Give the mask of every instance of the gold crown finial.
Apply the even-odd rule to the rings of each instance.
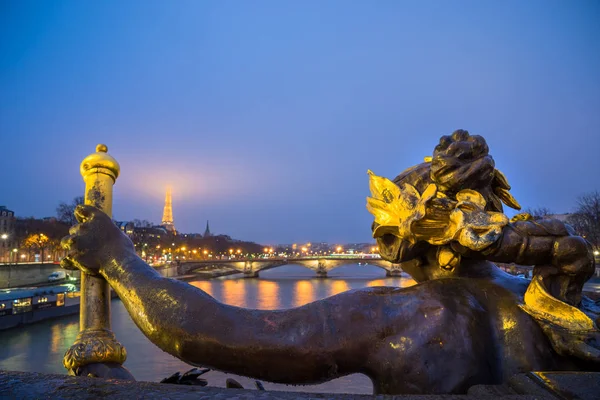
[[[108,149],[106,145],[102,144],[98,144],[96,147],[96,152],[100,152],[107,153],[108,151]]]
[[[113,180],[116,180],[120,171],[120,167],[117,161],[112,156],[107,153],[108,149],[106,145],[102,144],[98,144],[96,147],[96,152],[91,154],[85,158],[81,164],[80,171],[84,177],[90,174],[94,174],[99,173],[111,176]]]

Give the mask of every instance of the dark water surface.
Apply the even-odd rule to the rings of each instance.
[[[234,276],[221,279],[196,281],[189,283],[200,288],[222,302],[236,306],[261,309],[282,309],[295,307],[352,289],[377,286],[387,286],[406,287],[414,284],[413,280],[407,277],[386,278],[384,270],[371,266],[347,265],[329,272],[329,279],[316,279],[313,272],[303,267],[290,265],[262,272],[260,279],[238,279]],[[62,364],[62,356],[74,341],[79,331],[79,316],[75,315],[0,332],[0,369],[65,374]],[[127,348],[128,358],[125,365],[139,381],[159,381],[177,371],[185,372],[191,367],[156,347],[140,332],[119,300],[112,300],[112,328],[117,338]],[[288,390],[314,392],[347,393],[372,393],[372,384],[366,376],[358,373],[317,385],[303,386],[289,386],[264,382],[266,390]],[[235,378],[247,388],[254,388],[254,380],[214,371],[204,374],[210,385],[224,387],[227,376]]]

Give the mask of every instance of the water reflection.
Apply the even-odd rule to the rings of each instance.
[[[75,340],[80,330],[80,325],[78,320],[67,324],[66,325],[63,330],[63,345],[66,341],[67,346],[70,346]]]
[[[280,308],[279,293],[279,287],[276,282],[270,281],[260,280],[258,283],[258,303],[257,308],[261,309],[272,310]]]
[[[302,306],[315,300],[315,294],[314,287],[311,281],[303,280],[295,282],[294,293],[294,299],[293,306],[296,307]]]
[[[246,298],[246,286],[243,280],[223,280],[222,286],[223,288],[222,297],[222,301],[227,304],[242,307],[247,303]]]
[[[53,325],[51,328],[51,352],[57,352],[60,344],[62,335],[61,332],[61,326],[57,324],[58,325]]]
[[[211,281],[193,281],[195,282],[190,282],[190,284],[202,290],[212,296],[214,297],[212,287],[213,289],[213,282]]]
[[[350,288],[347,282],[343,280],[334,280],[330,286],[330,291],[329,296],[332,296],[341,293],[350,289]]]
[[[368,287],[376,287],[385,286],[402,287],[400,288],[409,287],[415,285],[416,283],[412,278],[398,277],[393,278],[379,279],[369,281],[367,284]]]

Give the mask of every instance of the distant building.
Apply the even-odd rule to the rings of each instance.
[[[209,221],[207,220],[206,228],[203,236],[205,238],[211,237],[212,235],[210,231],[209,225]]]
[[[129,236],[132,236],[134,232],[134,225],[132,222],[124,221],[114,221],[117,226],[121,231]]]
[[[161,239],[170,234],[165,227],[161,226],[154,226],[152,227],[133,227],[133,233],[131,236],[133,242],[137,245],[147,247],[154,247],[160,243]]]
[[[0,262],[10,262],[10,253],[15,243],[15,235],[14,233],[15,229],[15,217],[13,211],[4,206],[0,206]]]
[[[133,227],[133,235],[137,238],[150,238],[154,239],[155,238],[159,239],[163,236],[166,236],[169,232],[165,227],[161,226],[154,226],[150,227]]]

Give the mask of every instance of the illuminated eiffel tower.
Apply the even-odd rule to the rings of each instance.
[[[165,202],[162,220],[162,226],[168,231],[176,235],[176,230],[174,224],[172,209],[171,187],[167,187]]]

